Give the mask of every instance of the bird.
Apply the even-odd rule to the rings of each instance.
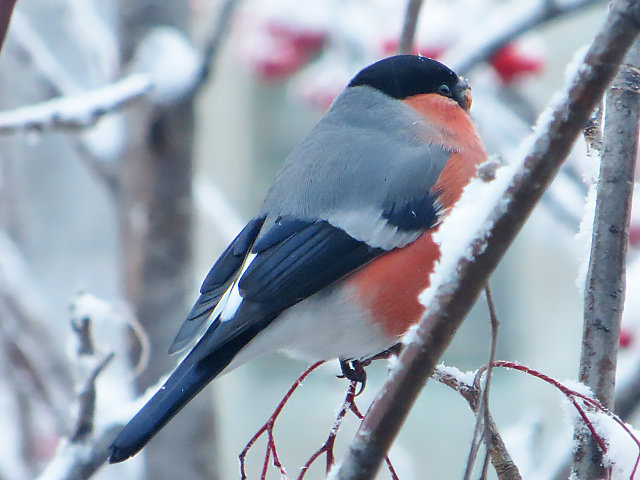
[[[364,383],[366,362],[400,343],[403,334],[418,321],[426,308],[417,300],[420,292],[429,286],[429,276],[441,253],[432,236],[487,156],[469,112],[473,100],[467,81],[439,61],[418,55],[396,55],[373,63],[356,74],[305,138],[293,149],[267,193],[258,214],[240,232],[219,257],[203,281],[199,297],[175,337],[169,354],[191,349],[163,385],[122,430],[110,447],[110,463],[121,462],[134,455],[213,379],[262,354],[279,351],[311,362],[339,358],[344,377]]]

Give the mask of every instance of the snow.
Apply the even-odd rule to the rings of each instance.
[[[185,35],[176,28],[163,26],[152,29],[142,40],[132,60],[132,70],[141,73],[148,75],[153,85],[150,95],[150,100],[161,105],[169,105],[192,91],[200,80],[202,69],[202,58]]]
[[[591,246],[597,194],[597,185],[594,181],[590,182],[583,210],[583,214],[578,231],[575,238],[577,244],[576,253],[580,261],[578,273],[576,280],[576,285],[581,295],[584,295],[590,259]]]
[[[445,365],[444,363],[440,363],[436,368],[440,374],[449,376],[454,378],[460,383],[466,385],[474,385],[475,379],[477,374],[477,370],[468,371],[464,372],[460,370],[454,366]]]
[[[583,213],[578,232],[576,236],[577,247],[576,251],[580,262],[576,283],[581,295],[583,295],[589,266],[591,247],[597,192],[597,180],[599,176],[599,167],[600,159],[598,153],[588,151],[583,167],[584,169],[583,173],[585,184],[589,187],[583,208]],[[584,46],[576,51],[572,60],[567,67],[565,71],[565,76],[570,77],[578,74],[581,69],[585,68],[583,61],[587,52],[588,46]]]
[[[82,147],[88,151],[92,156],[102,161],[114,164],[120,157],[127,143],[127,126],[124,116],[116,112],[110,115],[105,116],[99,119],[95,125],[86,129],[83,133],[82,138]]]
[[[147,93],[152,85],[148,76],[140,74],[133,74],[114,83],[94,90],[51,100],[34,105],[27,106],[4,112],[0,112],[0,133],[23,129],[44,129],[49,127],[58,126],[70,128],[79,128],[92,125],[103,115]]]
[[[632,433],[627,432],[614,418],[611,414],[601,411],[594,411],[590,408],[584,407],[585,412],[597,433],[603,440],[607,448],[604,458],[605,466],[612,467],[612,480],[629,480],[640,451],[637,441],[630,434],[640,439],[640,431],[636,430],[631,425],[625,424],[626,428]],[[565,413],[565,419],[570,426],[587,430],[582,419],[573,405],[567,398],[563,396],[562,406]],[[573,380],[561,382],[567,387],[584,395],[593,397],[590,389],[583,384]]]
[[[608,450],[604,457],[604,462],[605,466],[612,467],[612,480],[629,480],[639,453],[639,449],[638,445],[631,435],[622,428],[611,416],[598,412],[595,416],[597,420],[594,424],[597,432],[606,442],[608,446]],[[640,431],[636,430],[629,424],[624,424],[636,438],[640,438]]]
[[[558,108],[567,98],[567,93],[577,79],[577,75],[587,68],[582,63],[586,50],[582,48],[577,53],[565,72],[567,79],[564,89],[559,91],[539,117],[533,129],[533,133],[522,142],[507,165],[496,169],[495,180],[487,182],[479,178],[473,178],[465,188],[459,200],[442,222],[439,228],[433,235],[435,242],[440,245],[441,257],[430,276],[430,286],[419,295],[419,300],[427,309],[438,308],[434,303],[437,293],[440,299],[449,291],[457,287],[456,269],[461,259],[472,260],[474,255],[471,248],[472,242],[485,240],[493,224],[492,218],[496,218],[508,208],[509,196],[506,191],[512,183],[515,176],[523,173],[527,167],[524,162],[528,155],[535,149],[539,150],[547,147],[548,139],[545,134]],[[415,330],[409,330],[403,341],[408,342],[415,341]]]
[[[493,224],[489,215],[495,215],[505,210],[509,201],[505,193],[520,162],[497,168],[495,179],[489,183],[479,178],[473,178],[465,188],[460,199],[441,224],[439,228],[433,235],[435,242],[440,245],[441,257],[430,277],[430,286],[419,295],[419,302],[430,309],[436,293],[444,294],[446,284],[448,289],[455,288],[455,282],[457,266],[461,259],[472,260],[473,254],[471,245],[474,239],[485,239]],[[412,341],[414,331],[410,330],[403,341]],[[484,199],[480,203],[477,199]]]

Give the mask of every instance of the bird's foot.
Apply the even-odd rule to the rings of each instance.
[[[360,388],[356,394],[356,396],[360,395],[366,386],[367,375],[364,367],[365,363],[358,360],[346,360],[340,359],[340,363],[342,374],[337,377],[340,378],[345,378],[353,382],[359,383],[361,384]]]

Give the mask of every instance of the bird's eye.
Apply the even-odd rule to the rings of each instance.
[[[444,96],[448,96],[447,97],[451,95],[451,90],[449,86],[445,84],[444,84],[438,87],[438,93]]]

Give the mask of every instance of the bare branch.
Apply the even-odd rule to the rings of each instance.
[[[412,339],[405,346],[394,369],[369,410],[334,478],[343,480],[371,479],[379,468],[382,458],[397,434],[417,396],[492,272],[559,168],[598,100],[615,74],[615,66],[619,65],[625,53],[637,35],[640,22],[640,1],[617,0],[609,11],[605,24],[592,44],[581,66],[570,81],[566,94],[553,110],[546,125],[538,129],[528,153],[507,187],[492,204],[490,212],[482,228],[474,233],[467,249],[471,254],[454,262],[445,281],[434,290],[435,294],[418,326]]]
[[[225,0],[220,8],[214,24],[211,30],[212,33],[203,50],[202,69],[200,76],[200,80],[196,88],[203,86],[211,76],[213,71],[213,66],[220,50],[223,41],[227,32],[233,12],[234,12],[238,2],[237,0]]]
[[[415,34],[420,11],[424,0],[408,0],[404,18],[404,22],[398,46],[398,53],[403,54],[411,54],[413,50]]]
[[[577,12],[577,11],[605,3],[605,0],[571,0],[559,2],[553,1],[523,2],[515,2],[522,11],[517,20],[512,22],[500,21],[495,29],[488,29],[492,34],[487,37],[482,45],[477,45],[477,35],[467,42],[462,42],[446,55],[445,62],[460,73],[467,74],[478,65],[488,60],[501,48],[525,33],[546,23]],[[504,11],[498,9],[496,14],[504,19]]]
[[[625,293],[625,268],[638,137],[638,120],[640,116],[640,70],[635,66],[640,64],[640,42],[635,42],[606,95],[603,144],[589,267],[585,289],[583,337],[579,379],[593,391],[596,397],[605,407],[611,409],[614,401],[615,379],[620,329]],[[579,445],[574,455],[573,471],[577,478],[591,479],[604,478],[606,470],[602,463],[602,452],[581,428],[575,432]]]
[[[95,124],[99,118],[106,114],[123,107],[138,99],[148,93],[153,85],[147,76],[140,74],[133,74],[114,83],[94,90],[75,95],[58,98],[34,105],[22,107],[11,111],[0,112],[0,134],[12,133],[21,130],[43,130],[53,128],[78,129],[88,127]]]
[[[0,49],[1,49],[6,35],[15,4],[17,0],[6,0],[0,3]]]
[[[34,66],[38,73],[37,80],[49,90],[50,94],[60,96],[75,94],[81,91],[81,87],[57,57],[52,51],[49,44],[45,42],[37,29],[31,25],[31,20],[19,10],[14,13],[9,38],[8,46],[18,49],[23,57],[27,58]]]
[[[499,324],[493,301],[488,283],[485,287],[485,294],[489,311],[491,331],[491,343],[489,360],[487,364],[485,385],[482,394],[476,402],[479,407],[474,411],[476,414],[476,420],[473,437],[465,471],[464,480],[470,479],[477,454],[482,440],[484,440],[488,451],[490,447],[490,435],[488,431],[488,424],[491,417],[488,404],[490,384],[496,352],[498,328]],[[481,374],[476,377],[479,391],[480,388]]]

